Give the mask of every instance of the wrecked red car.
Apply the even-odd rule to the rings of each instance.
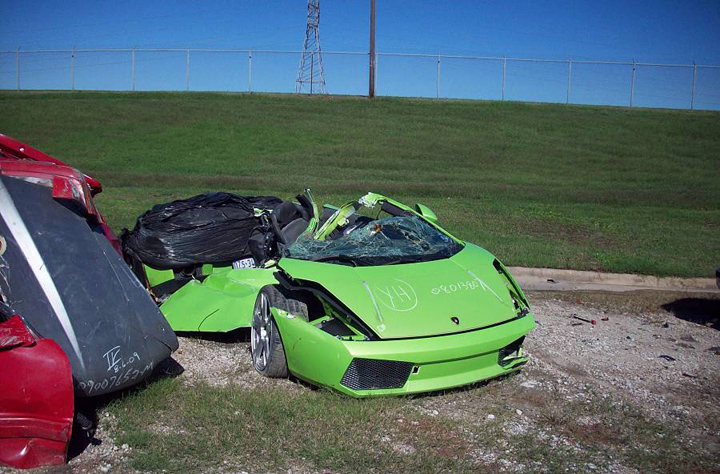
[[[62,350],[70,363],[75,397],[86,397],[99,395],[127,388],[147,378],[158,364],[178,348],[177,338],[143,286],[130,270],[121,256],[119,242],[94,204],[93,197],[103,189],[99,182],[58,160],[24,144],[0,134],[0,301],[22,316],[39,339],[52,339]],[[0,444],[7,446],[8,434],[2,423],[3,412],[0,406]],[[0,391],[4,396],[15,380],[4,377],[0,379]],[[52,374],[48,374],[47,384],[53,382]]]
[[[65,463],[73,423],[73,383],[69,360],[59,345],[50,339],[41,339],[32,334],[21,318],[0,302],[0,380],[5,381],[0,392],[0,462],[17,468],[27,468]]]

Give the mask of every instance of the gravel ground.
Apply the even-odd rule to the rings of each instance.
[[[526,349],[532,360],[519,375],[473,388],[408,399],[409,404],[426,415],[479,424],[495,421],[494,408],[500,409],[498,405],[484,405],[482,400],[492,398],[492,389],[501,394],[515,393],[505,401],[511,405],[511,417],[501,417],[502,429],[510,436],[531,433],[539,421],[531,401],[541,394],[556,396],[558,403],[567,403],[592,393],[594,397],[610,397],[636,406],[652,420],[680,422],[687,427],[697,443],[720,459],[720,359],[720,331],[712,327],[683,320],[662,310],[644,312],[603,309],[587,304],[579,294],[575,302],[536,293],[531,295],[538,327],[526,340]],[[180,348],[172,357],[184,370],[180,376],[188,385],[203,381],[213,385],[236,384],[250,388],[259,388],[275,385],[294,392],[310,390],[305,385],[287,380],[270,380],[262,377],[251,368],[247,342],[241,338],[213,340],[181,336]],[[113,471],[122,466],[131,451],[127,445],[117,446],[110,435],[115,420],[100,408],[96,442],[87,446],[64,467],[48,471],[85,473]],[[510,450],[502,451],[502,442],[496,451],[468,451],[481,462],[490,463],[499,471],[521,471],[534,467],[514,461]],[[611,461],[600,467],[588,462],[583,469],[595,472],[638,472],[617,461]],[[551,444],[564,442],[562,434],[536,433],[538,437],[547,436]],[[399,440],[392,448],[402,451],[417,449]],[[574,420],[591,426],[592,420]],[[378,442],[393,442],[392,435]],[[597,321],[593,325],[578,318]]]
[[[565,444],[577,450],[584,449],[561,433],[542,432],[547,423],[537,409],[551,405],[568,405],[574,402],[598,403],[604,399],[636,408],[654,422],[684,426],[688,443],[720,460],[720,331],[710,326],[686,321],[662,310],[645,312],[599,309],[584,302],[580,293],[575,303],[536,293],[530,295],[538,327],[526,339],[525,348],[532,361],[517,376],[495,383],[498,388],[489,393],[505,399],[505,405],[492,403],[479,410],[478,397],[465,393],[425,398],[419,408],[427,414],[486,424],[496,419],[491,409],[515,414],[502,420],[504,433],[510,437],[531,433],[536,441],[547,441],[553,447]],[[514,462],[512,452],[498,450],[475,454],[494,464],[500,472],[520,472],[539,467]],[[568,419],[557,421],[558,425],[586,426],[599,443],[612,442],[602,438],[613,434],[592,431],[600,424],[601,413],[576,420]],[[639,473],[617,461],[605,459],[605,467],[588,462],[571,469],[584,472]],[[562,415],[562,410],[551,410],[554,416]],[[711,472],[720,472],[719,461]],[[719,314],[707,318],[716,323]],[[689,466],[685,472],[695,472]],[[716,309],[714,301],[709,307]],[[572,417],[570,410],[565,416]]]
[[[534,356],[535,364],[549,373],[564,377],[576,384],[591,382],[602,390],[621,394],[648,410],[653,417],[661,419],[669,415],[698,425],[713,424],[717,430],[720,410],[717,401],[720,394],[720,356],[717,352],[720,345],[720,331],[680,319],[668,314],[635,314],[600,311],[580,305],[567,304],[557,300],[540,300],[535,305],[538,327],[527,342],[527,349]],[[598,321],[596,326],[579,321],[576,317]]]

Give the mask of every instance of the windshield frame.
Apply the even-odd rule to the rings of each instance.
[[[382,195],[374,193],[368,193],[356,201],[349,201],[335,211],[335,212],[318,230],[313,237],[316,240],[323,240],[335,230],[339,226],[343,225],[343,221],[350,217],[361,208],[372,209],[379,207],[392,215],[392,213],[383,208],[383,205],[387,203],[402,212],[394,214],[398,216],[405,215],[411,215],[422,219],[423,221],[464,247],[465,242],[457,238],[436,223],[430,220],[415,210],[397,201]]]

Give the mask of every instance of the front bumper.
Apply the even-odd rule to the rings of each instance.
[[[447,389],[486,380],[515,371],[527,362],[521,350],[508,357],[507,349],[533,329],[535,324],[532,314],[492,327],[453,335],[382,341],[343,341],[299,319],[273,309],[283,342],[290,372],[299,378],[319,386],[325,386],[355,397],[409,394]],[[382,379],[382,371],[388,371],[389,388],[362,389],[363,383],[358,383],[357,370],[358,361],[376,371],[372,376]],[[383,385],[381,380],[377,385]]]

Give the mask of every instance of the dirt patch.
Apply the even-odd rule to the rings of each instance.
[[[579,242],[588,242],[592,244],[594,248],[603,249],[611,249],[614,242],[605,236],[601,229],[585,224],[581,224],[572,222],[568,222],[558,218],[539,217],[526,215],[517,221],[517,227],[523,229],[529,236],[548,237],[558,242],[578,243]]]

